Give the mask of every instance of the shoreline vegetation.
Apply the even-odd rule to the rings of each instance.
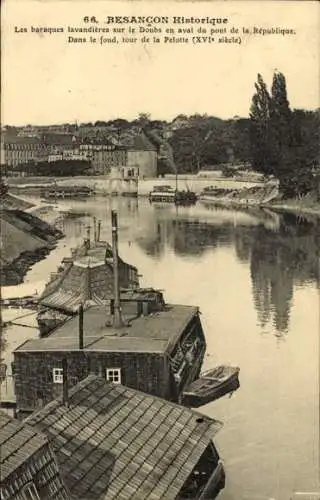
[[[255,205],[245,204],[238,200],[233,201],[221,198],[212,198],[212,200],[205,200],[205,204],[206,203],[223,207],[228,208],[251,208],[255,206],[256,208],[267,209],[272,210],[276,212],[289,212],[293,213],[297,215],[311,215],[315,216],[320,217],[320,203],[316,201],[312,201],[303,199],[276,199],[267,203],[263,203]]]

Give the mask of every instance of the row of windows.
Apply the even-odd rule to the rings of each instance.
[[[46,146],[42,144],[5,144],[3,148],[7,151],[26,150],[25,151],[31,150],[46,149]]]
[[[38,151],[24,150],[14,150],[16,151],[11,151],[10,156],[14,157],[25,156],[33,156],[33,155],[38,153]],[[7,155],[8,156],[9,156],[8,152]]]
[[[115,149],[115,146],[111,145],[80,145],[80,149],[86,150],[105,151],[110,151]]]
[[[110,368],[106,369],[106,379],[110,382],[117,384],[121,384],[121,369],[119,368]],[[63,382],[63,369],[61,368],[54,368],[53,371],[53,382],[57,384],[62,384]]]

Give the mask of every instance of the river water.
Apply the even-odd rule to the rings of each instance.
[[[88,223],[92,225],[92,215],[102,220],[102,239],[111,239],[110,209],[118,210],[119,234],[119,249],[121,257],[138,267],[141,277],[141,285],[163,289],[167,302],[199,305],[208,346],[204,369],[222,362],[240,366],[240,389],[233,394],[205,406],[201,411],[223,422],[224,426],[216,438],[216,444],[225,463],[227,477],[226,486],[219,498],[226,500],[286,500],[302,497],[293,493],[319,491],[319,313],[320,296],[319,263],[320,229],[315,220],[254,209],[241,211],[217,208],[200,204],[193,207],[151,206],[147,200],[97,198],[73,203],[74,217],[62,219],[59,224],[66,236],[46,260],[35,265],[27,275],[26,281],[41,291],[50,273],[55,271],[62,257],[85,236]],[[10,326],[5,333],[5,359],[9,363],[11,350],[29,337],[38,335],[34,328]],[[20,321],[31,326],[35,324],[32,315]],[[5,315],[22,315],[24,311],[11,311]]]

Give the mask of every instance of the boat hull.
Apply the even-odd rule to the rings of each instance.
[[[240,386],[239,377],[239,369],[236,369],[227,379],[221,382],[214,383],[205,390],[196,390],[192,384],[184,391],[183,396],[183,404],[188,407],[197,408],[207,404],[216,400],[222,397],[227,394],[232,393],[237,390]],[[206,378],[200,377],[195,383],[195,384],[199,381]]]
[[[149,198],[150,202],[156,202],[173,203],[177,205],[188,205],[195,204],[197,200],[197,196],[194,192],[188,191],[163,191],[153,191],[149,193]]]

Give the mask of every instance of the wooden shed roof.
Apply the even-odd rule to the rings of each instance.
[[[38,302],[43,306],[56,309],[60,309],[69,313],[76,313],[81,303],[86,307],[93,305],[102,304],[113,296],[113,269],[112,250],[107,243],[107,247],[97,246],[90,248],[85,255],[80,247],[68,266],[62,271],[58,273],[54,280],[47,284]],[[131,269],[134,274],[137,275],[137,268],[119,259],[120,268],[124,268]],[[128,286],[128,278],[122,278],[120,273],[120,279],[125,281],[120,286]]]
[[[80,499],[120,500],[143,499],[153,500],[175,498],[215,434],[221,428],[221,423],[189,409],[123,386],[110,384],[103,379],[91,375],[69,391],[68,408],[56,399],[27,419],[27,423],[46,434],[57,457],[61,475],[73,498]]]
[[[1,481],[5,480],[42,447],[48,443],[47,437],[39,432],[39,431],[28,425],[13,419],[3,412],[0,411],[0,447],[1,451],[0,456]]]
[[[147,316],[131,317],[124,318],[128,324],[118,329],[113,326],[105,326],[108,321],[112,324],[112,317],[107,317],[105,307],[93,307],[84,311],[84,351],[156,352],[163,353],[173,347],[191,319],[198,313],[198,307],[192,306],[167,304],[163,309]],[[16,349],[15,352],[79,350],[79,321],[77,315],[57,328],[46,338],[30,339]]]

